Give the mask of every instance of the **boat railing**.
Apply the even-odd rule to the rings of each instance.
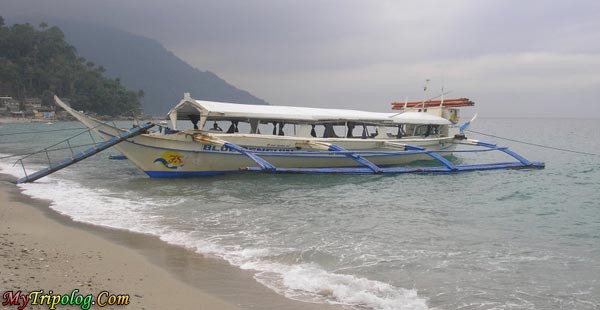
[[[125,132],[106,141],[96,142],[90,132],[90,138],[94,141],[93,146],[77,153],[73,148],[83,146],[85,145],[79,145],[73,146],[70,141],[75,138],[88,132],[97,127],[91,128],[81,133],[64,140],[40,151],[34,152],[18,159],[15,164],[20,163],[26,176],[17,179],[16,183],[25,183],[32,182],[60,170],[94,155],[128,139],[144,133],[149,129],[153,127],[153,123],[149,122],[138,127],[135,127]],[[34,173],[28,174],[24,164],[23,160],[35,154],[39,154],[40,153],[45,153],[49,166]],[[58,162],[53,163],[50,158],[49,152],[59,150],[54,147],[62,143],[67,143],[71,156],[65,158]]]

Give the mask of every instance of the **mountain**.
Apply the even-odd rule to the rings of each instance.
[[[142,101],[144,113],[154,115],[163,115],[183,97],[184,92],[190,92],[194,98],[206,100],[253,104],[268,104],[263,100],[258,98],[246,91],[237,88],[209,71],[201,71],[191,66],[168,50],[155,40],[102,25],[74,21],[43,19],[36,19],[59,27],[63,30],[67,42],[75,46],[79,55],[106,69],[105,74],[110,77],[119,78],[121,83],[128,88],[135,91],[143,89],[144,95]]]

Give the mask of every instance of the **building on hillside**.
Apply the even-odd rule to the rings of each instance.
[[[17,119],[21,119],[26,118],[26,116],[25,112],[21,111],[16,111],[18,112],[10,112],[10,116],[13,118]]]
[[[0,97],[0,113],[4,114],[5,115],[11,115],[11,113],[15,112],[19,112],[21,111],[20,106],[20,102],[8,96],[2,96],[4,97]]]
[[[42,104],[42,99],[40,98],[35,97],[31,98],[27,98],[23,99],[23,103],[26,105],[32,105],[41,106]]]
[[[41,100],[37,101],[30,100],[34,98],[25,98],[27,99],[23,100],[24,103],[24,107],[26,111],[37,110],[42,109],[42,105]],[[37,99],[36,97],[35,99]]]
[[[19,118],[51,119],[55,119],[56,117],[55,106],[46,106],[42,105],[42,98],[26,98],[20,101],[8,96],[2,96],[0,99],[0,116]]]

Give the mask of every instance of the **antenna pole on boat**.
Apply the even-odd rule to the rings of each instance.
[[[428,83],[430,80],[431,79],[426,79],[425,81],[424,88],[423,86],[424,91],[422,103],[422,109],[426,108],[425,107],[425,102],[426,94]]]
[[[444,99],[444,86],[442,86],[441,91],[441,96],[440,107],[443,107]]]

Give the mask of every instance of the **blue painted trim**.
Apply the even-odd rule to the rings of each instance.
[[[497,145],[492,143],[488,143],[480,141],[479,142],[478,140],[477,145],[486,147],[493,148],[497,147]]]
[[[238,170],[229,170],[225,171],[144,171],[147,175],[153,178],[180,178],[193,177],[210,176],[226,174],[231,173],[236,173],[241,172]]]
[[[495,151],[498,149],[494,148],[490,148],[492,149],[484,149],[466,150],[437,150],[431,152],[442,153],[471,153],[488,152]]]
[[[129,159],[126,156],[122,155],[111,155],[110,154],[109,159],[114,160],[124,160]]]
[[[426,149],[423,148],[418,146],[410,145],[406,145],[405,148],[407,150],[411,150],[422,151]]]

